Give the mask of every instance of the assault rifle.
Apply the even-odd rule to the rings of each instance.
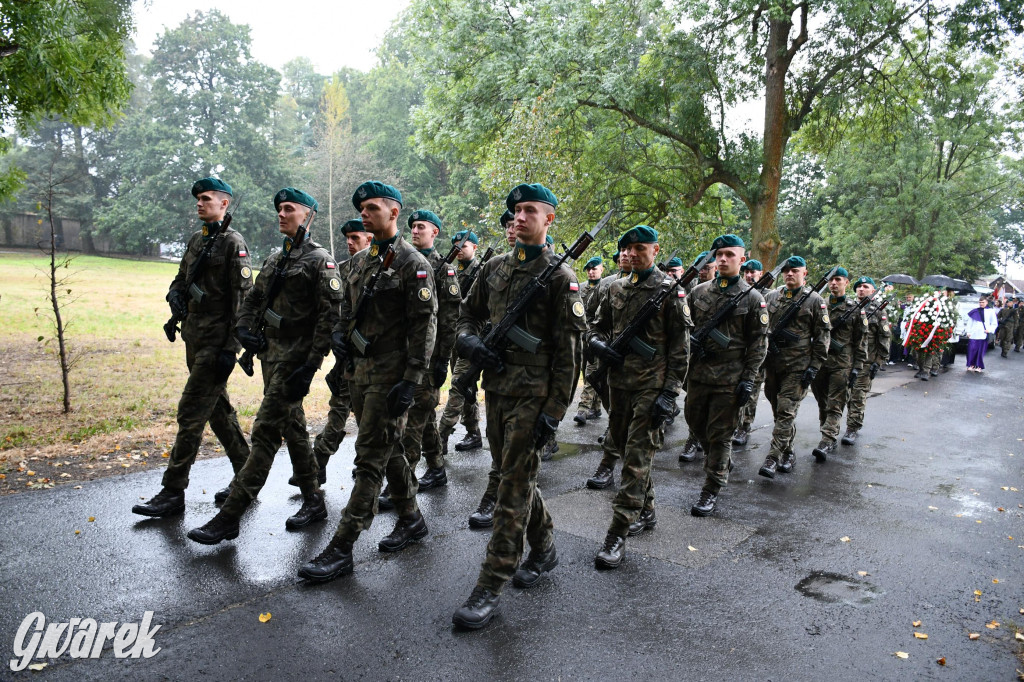
[[[227,230],[231,223],[234,211],[226,214],[218,229],[204,247],[193,265],[191,274],[187,276],[185,283],[185,291],[197,304],[202,303],[206,296],[206,292],[201,289],[196,282],[202,275],[218,238]],[[188,317],[187,307],[181,315],[174,313],[164,325],[163,329],[168,340],[173,343],[176,337],[176,333],[181,332],[177,325]],[[240,198],[235,207],[235,211],[240,203]]]
[[[834,322],[833,326],[840,328],[849,323],[853,317],[858,314],[875,300],[875,297],[883,290],[878,288],[871,296],[860,299],[854,307],[848,309],[838,318]],[[836,340],[833,335],[830,338],[830,350],[837,353],[843,350],[845,344]],[[883,302],[882,307],[888,303]]]
[[[818,281],[814,287],[805,292],[785,310],[768,333],[769,345],[769,353],[776,353],[783,347],[794,343],[799,340],[795,334],[786,329],[799,312],[803,305],[813,292],[817,292],[827,285],[830,280],[836,273],[838,266],[831,269]]]
[[[639,310],[626,326],[609,344],[610,349],[624,356],[631,351],[648,361],[655,357],[657,350],[639,338],[639,334],[645,329],[648,323],[658,312],[667,298],[680,286],[685,286],[695,279],[701,270],[714,260],[716,252],[712,251],[699,261],[689,267],[679,279],[669,276],[671,283],[666,287],[661,288],[656,294],[643,303]],[[587,381],[601,395],[605,394],[608,369],[607,363],[601,361],[595,370],[585,377]]]
[[[569,259],[577,260],[595,239],[597,235],[610,220],[614,210],[609,210],[593,229],[580,235],[571,247],[566,248],[565,252],[525,285],[515,299],[508,307],[502,319],[488,331],[482,340],[485,346],[492,351],[499,353],[511,342],[530,353],[536,353],[541,341],[518,326],[519,319],[531,308],[534,303],[546,290],[552,278]],[[454,379],[452,385],[469,403],[476,402],[476,387],[482,369],[471,362],[467,371]]]
[[[283,317],[273,311],[270,307],[283,286],[284,282],[284,274],[292,254],[302,243],[315,212],[311,207],[306,219],[297,230],[296,237],[284,247],[282,256],[278,259],[266,288],[264,299],[258,311],[256,322],[256,328],[251,331],[261,340],[260,347],[266,347],[265,330],[267,325],[279,329],[284,321]],[[248,376],[252,377],[254,373],[253,365],[255,353],[247,349],[238,360],[238,364]]]
[[[494,254],[494,247],[488,246],[485,252],[482,256],[478,265],[470,275],[467,280],[465,290],[461,292],[464,299],[468,296],[469,292],[473,285],[484,263],[486,263]]]
[[[704,345],[708,338],[715,342],[721,349],[726,349],[732,339],[717,328],[729,316],[747,294],[749,290],[736,292],[728,299],[701,328],[691,335],[690,348],[693,357],[701,358],[708,352]],[[761,291],[772,286],[782,269],[782,263],[773,270],[764,274],[752,285],[751,290]]]
[[[454,261],[458,254],[464,246],[469,237],[469,232],[468,229],[462,240],[452,245],[451,249],[448,253],[436,267],[434,271],[435,279],[439,276],[443,269],[448,266]]]

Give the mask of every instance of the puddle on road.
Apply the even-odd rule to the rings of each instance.
[[[826,572],[814,572],[796,585],[797,590],[806,596],[825,603],[842,603],[857,607],[862,607],[870,604],[882,593],[878,588],[867,583],[838,574]]]

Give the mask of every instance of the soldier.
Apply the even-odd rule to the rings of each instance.
[[[684,271],[682,261],[679,257],[672,257],[666,265],[666,274],[677,279],[682,276]]]
[[[197,455],[207,421],[224,448],[236,475],[250,453],[226,390],[227,381],[234,367],[239,346],[232,333],[245,292],[252,287],[252,270],[245,239],[230,226],[222,230],[225,214],[232,196],[232,187],[219,179],[210,177],[197,181],[191,188],[203,228],[192,235],[166,298],[175,317],[183,320],[181,330],[189,373],[177,410],[178,431],[162,481],[162,489],[146,503],[133,505],[132,513],[154,517],[173,516],[185,510],[184,491],[188,485],[190,469]],[[197,274],[195,269],[200,255],[209,246],[209,252]],[[214,495],[218,504],[226,499],[229,489],[225,488]],[[192,290],[187,290],[186,281],[191,275],[194,279]]]
[[[479,427],[479,405],[477,401],[468,402],[458,391],[449,390],[446,405],[438,425],[443,453],[447,455],[447,443],[455,428],[461,414],[462,422],[468,432],[463,440],[455,445],[455,451],[468,451],[482,447],[482,439]],[[468,290],[479,273],[480,264],[475,257],[479,239],[473,231],[459,231],[452,238],[453,245],[469,236],[456,258],[456,269],[460,291],[463,297],[468,296]],[[452,377],[460,376],[470,365],[465,361],[461,361],[456,354],[452,354]]]
[[[756,414],[757,403],[763,386],[765,370],[763,362],[754,381],[754,387],[750,399],[740,407],[737,428],[731,439],[732,445],[739,447],[743,447],[747,444]],[[757,259],[748,259],[741,265],[741,275],[748,284],[752,285],[758,281],[763,273],[763,264]]]
[[[1014,352],[1021,352],[1021,347],[1024,346],[1024,308],[1021,304],[1021,295],[1018,294],[1013,300],[1013,305],[1016,316],[1015,321],[1014,348]]]
[[[507,244],[510,247],[514,247],[516,239],[515,234],[514,214],[507,210],[501,217],[499,221],[505,233]]]
[[[816,375],[827,359],[831,328],[825,302],[817,292],[811,291],[798,313],[786,329],[796,339],[787,343],[780,338],[769,339],[769,351],[765,361],[765,376],[764,391],[772,407],[775,422],[769,454],[759,471],[759,475],[774,479],[776,472],[789,473],[793,470],[795,459],[792,446],[795,435],[795,420],[799,406]],[[765,299],[772,326],[809,288],[805,283],[807,272],[805,259],[798,256],[790,256],[782,267],[784,286],[770,291]]]
[[[603,261],[600,256],[596,256],[587,261],[584,267],[587,277],[587,284],[582,288],[581,294],[587,313],[588,326],[593,323],[593,317],[596,312],[598,300],[596,293],[600,287],[603,271]],[[580,426],[585,425],[587,421],[599,418],[601,414],[601,397],[591,385],[585,384],[579,404],[579,410],[573,421]],[[595,368],[591,362],[585,369],[584,376]]]
[[[303,506],[284,523],[290,531],[327,518],[324,496],[318,484],[316,464],[310,446],[302,404],[315,374],[330,348],[330,329],[337,321],[341,286],[335,262],[330,254],[299,229],[309,224],[318,207],[316,200],[303,191],[289,187],[275,194],[274,205],[278,213],[279,230],[285,237],[283,248],[270,255],[242,305],[235,332],[242,346],[260,357],[265,393],[253,425],[251,455],[236,476],[229,495],[219,513],[204,525],[188,532],[189,539],[204,544],[215,544],[238,536],[240,518],[264,486],[275,456],[283,440],[287,443],[297,481],[303,496]],[[276,295],[269,290],[270,280],[288,254],[282,279],[275,283]],[[266,331],[260,334],[257,317],[265,304]]]
[[[619,241],[620,252],[629,254],[632,271],[629,277],[614,281],[601,303],[588,340],[591,355],[607,365],[610,403],[609,436],[614,442],[622,444],[622,479],[612,505],[613,515],[603,546],[594,558],[597,569],[616,569],[624,559],[625,538],[654,528],[657,523],[651,467],[656,450],[662,445],[661,424],[672,412],[686,373],[690,320],[683,291],[679,288],[668,297],[637,338],[658,350],[650,362],[633,353],[622,354],[609,345],[631,322],[644,304],[673,282],[654,265],[659,248],[657,231],[645,225],[637,225],[623,234]]]
[[[997,315],[998,326],[997,333],[997,339],[998,343],[1001,347],[1001,357],[1004,358],[1008,357],[1008,351],[1012,347],[1016,331],[1017,323],[1017,313],[1015,308],[1011,304],[1011,299],[1007,298],[1004,302]]]
[[[811,388],[818,405],[821,440],[812,453],[819,462],[824,462],[836,447],[843,413],[851,390],[867,364],[869,322],[864,309],[854,312],[858,304],[846,296],[849,280],[848,270],[839,266],[829,281],[828,313],[831,320],[830,343],[826,361],[814,378]]]
[[[426,536],[429,531],[416,502],[417,481],[401,447],[408,409],[413,405],[417,386],[432,371],[429,365],[436,336],[437,300],[430,265],[425,257],[403,239],[396,222],[403,203],[398,189],[377,181],[367,181],[358,187],[352,199],[366,229],[374,235],[370,248],[356,254],[343,286],[342,319],[330,339],[336,355],[351,358],[354,368],[351,381],[352,405],[359,425],[355,445],[356,474],[353,489],[333,538],[319,555],[298,569],[298,576],[312,582],[326,582],[353,571],[352,547],[362,531],[369,529],[375,515],[384,476],[399,517],[392,532],[378,543],[379,552],[395,552]],[[359,306],[366,286],[385,264],[383,260],[389,247],[394,247],[394,260],[378,279],[371,299]]]
[[[518,319],[518,326],[541,341],[536,353],[528,353],[512,347],[497,354],[484,345],[480,337],[485,323],[498,323],[523,287],[558,258],[545,244],[545,237],[555,217],[556,196],[541,184],[522,184],[513,189],[505,203],[514,214],[517,243],[512,251],[485,263],[478,282],[462,305],[456,345],[461,355],[483,369],[483,385],[486,395],[488,443],[498,459],[500,471],[494,527],[477,583],[468,600],[452,615],[454,625],[474,629],[485,626],[497,612],[500,592],[510,577],[517,588],[531,587],[558,564],[553,537],[553,525],[537,483],[540,460],[539,448],[549,439],[568,408],[573,385],[580,372],[578,347],[586,327],[585,312],[575,275],[567,266],[559,269],[539,299]],[[525,537],[532,550],[520,566]]]
[[[763,296],[741,277],[740,268],[745,259],[745,248],[742,240],[733,233],[717,237],[711,247],[717,265],[715,278],[696,287],[688,299],[695,329],[702,329],[721,307],[741,292],[746,293],[726,319],[715,328],[729,339],[725,347],[711,338],[690,353],[685,400],[686,420],[707,454],[704,466],[706,479],[697,502],[691,509],[692,516],[707,517],[715,510],[718,495],[727,482],[731,463],[731,438],[736,428],[740,410],[754,394],[754,383],[767,351],[766,333],[769,319]]]
[[[860,373],[850,392],[847,416],[847,428],[841,440],[844,445],[853,445],[863,424],[866,402],[873,381],[879,369],[887,360],[891,335],[891,327],[882,300],[867,305],[865,312],[868,323],[866,338],[868,370]],[[871,297],[876,291],[874,279],[863,275],[853,284],[859,301]]]
[[[314,455],[318,469],[318,480],[321,485],[326,484],[326,468],[330,458],[336,453],[346,434],[345,428],[351,408],[351,398],[346,369],[342,363],[336,371],[332,371],[326,378],[331,394],[329,401],[329,411],[324,429],[314,440]],[[366,231],[360,219],[350,219],[342,225],[341,231],[345,238],[350,259],[338,264],[338,275],[341,282],[346,277],[354,254],[368,247],[373,235]],[[289,480],[290,485],[298,485],[297,478],[293,475]]]
[[[693,432],[693,428],[688,425],[690,433],[678,458],[679,463],[686,463],[691,462],[704,455],[704,451],[700,442]],[[717,264],[713,261],[699,271],[697,280],[690,282],[686,288],[686,293],[690,294],[700,284],[712,280],[716,274]],[[710,252],[704,251],[697,256],[692,265],[698,264]],[[665,423],[671,424],[675,416],[679,413],[678,406],[675,412]]]

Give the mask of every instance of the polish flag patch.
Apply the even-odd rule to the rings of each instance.
[[[824,303],[822,303],[820,307],[821,307],[822,310],[826,309],[826,304]]]
[[[326,264],[326,268],[329,269],[335,269],[335,263],[331,262],[332,261],[327,261]]]
[[[766,306],[766,302],[763,301],[759,303],[761,308],[765,308]]]
[[[247,251],[242,251],[241,249],[238,253],[238,256],[241,257],[247,257],[248,255]]]
[[[574,292],[578,292],[579,290],[579,284],[575,282],[570,282],[569,285],[569,290]]]
[[[685,298],[686,294],[686,292],[682,290],[678,290],[677,293],[677,298]]]
[[[451,268],[449,268],[448,271],[448,276],[451,277],[455,276],[455,270]]]
[[[416,274],[418,280],[419,279],[423,279],[427,278],[427,271],[422,270],[418,270]]]

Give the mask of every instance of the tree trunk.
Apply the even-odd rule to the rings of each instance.
[[[52,211],[52,185],[49,189],[47,208],[50,227],[50,298],[53,311],[58,344],[58,354],[61,371],[63,391],[63,410],[64,414],[70,413],[71,409],[69,375],[69,362],[60,307],[60,302],[57,291],[58,280],[56,256],[58,235],[55,226],[55,221]]]

